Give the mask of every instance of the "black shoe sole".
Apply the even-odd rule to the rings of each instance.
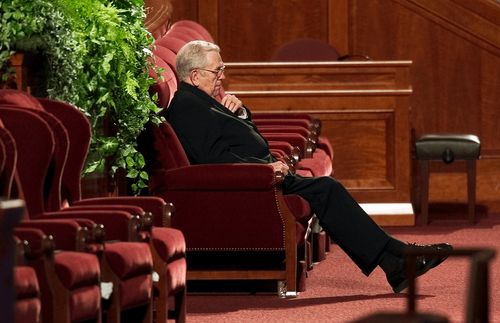
[[[439,258],[432,258],[426,265],[416,272],[415,278],[420,276],[424,274],[430,270],[430,269],[434,268],[440,264],[449,257],[447,255]],[[394,287],[393,288],[394,293],[399,293],[405,289],[409,287],[409,282],[408,278],[405,278],[401,283]]]

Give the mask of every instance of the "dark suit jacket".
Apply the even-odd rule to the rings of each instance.
[[[236,163],[240,162],[257,163],[267,163],[275,161],[270,152],[268,144],[251,121],[251,113],[247,110],[248,119],[244,120],[238,117],[206,93],[191,85],[181,82],[175,95],[164,115],[167,121],[171,124],[186,152],[191,164],[226,163]]]

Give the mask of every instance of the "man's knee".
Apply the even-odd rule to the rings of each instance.
[[[327,176],[323,176],[321,177],[317,177],[317,182],[322,185],[330,187],[335,189],[342,188],[343,188],[343,185],[338,181],[335,178]]]

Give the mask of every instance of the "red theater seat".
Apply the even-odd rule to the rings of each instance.
[[[297,249],[305,244],[304,239],[311,213],[309,206],[303,199],[296,195],[283,196],[279,189],[279,179],[269,165],[244,164],[190,165],[182,147],[171,127],[166,121],[157,126],[151,126],[141,137],[142,149],[145,155],[150,173],[150,187],[151,193],[173,202],[177,210],[172,217],[172,226],[181,230],[185,234],[188,253],[188,279],[196,280],[263,279],[286,281],[287,290],[292,294],[297,292],[296,284],[298,265]],[[256,253],[264,257],[274,254],[275,258],[262,263]],[[218,259],[223,253],[226,261]]]
[[[38,104],[42,103],[41,107],[46,111],[38,111],[39,115],[50,111],[52,116],[56,116],[67,132],[69,139],[69,152],[61,179],[62,187],[56,193],[63,192],[63,197],[72,205],[62,210],[72,213],[76,210],[83,211],[90,209],[95,214],[85,217],[90,217],[97,222],[101,219],[101,211],[96,213],[96,210],[111,209],[128,211],[132,208],[139,208],[140,212],[144,209],[153,216],[153,224],[157,226],[164,226],[169,224],[169,219],[172,208],[172,204],[167,204],[159,197],[120,197],[80,199],[80,175],[90,142],[90,124],[84,115],[73,106],[63,102],[44,99],[40,99]],[[156,227],[142,241],[149,241],[153,254],[155,271],[165,271],[170,273],[169,277],[160,275],[159,281],[155,282],[155,288],[160,289],[160,294],[156,299],[173,297],[176,310],[171,312],[176,321],[183,321],[185,316],[185,276],[186,268],[184,256],[185,252],[185,244],[181,232],[172,228]],[[119,233],[128,231],[125,227],[121,229],[112,224],[104,226],[111,229],[115,239],[124,240],[138,240],[125,237]],[[167,308],[156,307],[157,316],[167,312]],[[176,250],[174,254],[166,253],[166,246],[173,243],[176,245],[169,246],[170,250]],[[23,93],[10,93],[19,97],[27,95]],[[163,250],[155,250],[157,245],[164,246]],[[56,197],[61,200],[61,196]],[[61,217],[59,213],[56,217]]]
[[[42,317],[44,322],[59,322],[64,323],[69,322],[88,321],[101,322],[101,304],[100,281],[101,275],[98,258],[94,255],[82,252],[66,251],[56,251],[57,246],[50,236],[46,235],[43,231],[33,228],[16,228],[15,235],[20,239],[28,241],[29,245],[29,250],[26,255],[26,264],[31,267],[23,267],[15,274],[20,281],[16,284],[18,288],[16,311],[20,315],[16,318],[16,322],[37,322],[30,320],[35,314],[36,302],[36,285],[28,280],[34,268],[40,286]]]
[[[95,253],[99,257],[103,281],[113,282],[114,291],[111,296],[111,304],[105,310],[109,322],[119,322],[121,313],[135,308],[142,316],[141,321],[150,322],[152,318],[152,308],[151,304],[152,290],[152,257],[148,245],[144,243],[120,242],[103,244],[92,240],[94,237],[87,234],[79,224],[83,223],[87,228],[96,223],[85,219],[65,220],[32,220],[23,222],[22,227],[36,227],[42,229],[45,233],[53,235],[57,248],[65,250],[84,250]],[[31,111],[9,108],[1,105],[0,110],[0,116],[14,140],[18,158],[16,178],[18,182],[17,191],[26,201],[29,217],[34,218],[44,215],[43,206],[43,191],[45,177],[49,169],[52,156],[54,142],[53,135],[47,123],[40,117]],[[67,265],[67,272],[76,271],[72,265]],[[87,245],[87,239],[93,243]],[[60,227],[66,225],[66,230]],[[68,256],[70,263],[72,258]]]

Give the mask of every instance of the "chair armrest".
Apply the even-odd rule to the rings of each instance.
[[[41,230],[36,228],[28,227],[17,227],[14,232],[15,236],[22,241],[26,241],[27,243],[25,248],[25,252],[24,257],[28,260],[32,260],[37,259],[44,256],[52,257],[54,252],[55,247],[55,243],[52,237],[47,235]]]
[[[80,204],[71,206],[60,210],[64,212],[71,211],[121,211],[131,214],[128,218],[132,218],[133,228],[129,228],[130,233],[135,235],[130,236],[131,241],[138,238],[141,240],[148,239],[149,233],[150,235],[153,220],[152,216],[149,212],[145,212],[140,206],[129,204],[118,204],[119,201],[115,201],[118,203],[112,204],[111,203],[105,204]],[[103,220],[108,224],[113,223],[109,221],[111,220],[103,219],[96,222],[104,224]],[[141,237],[137,236],[138,233]]]
[[[33,220],[23,221],[17,226],[20,228],[33,228],[41,230],[47,235],[51,235],[53,238],[57,249],[79,251],[84,251],[86,242],[85,238],[87,234],[86,229],[80,226],[76,221],[63,219],[53,220],[47,219],[49,220]]]
[[[153,225],[162,226],[161,223],[165,222],[167,216],[169,216],[169,212],[168,208],[170,207],[163,199],[153,196],[119,196],[115,197],[102,197],[88,198],[73,202],[72,206],[89,205],[103,205],[114,204],[138,206],[148,213],[152,216]]]
[[[321,120],[314,118],[310,115],[306,113],[294,113],[288,112],[284,113],[276,112],[271,113],[265,112],[258,112],[256,111],[252,113],[252,119],[253,121],[265,119],[266,120],[282,120],[279,122],[286,122],[286,120],[290,120],[299,119],[305,120],[309,122],[309,129],[315,129],[316,133],[320,134],[321,126]]]
[[[284,200],[279,188],[279,183],[282,178],[274,173],[270,165],[249,164],[227,164],[223,165],[208,165],[213,167],[202,167],[192,166],[166,171],[160,176],[152,176],[158,188],[161,183],[161,188],[154,192],[175,205],[175,212],[172,216],[172,226],[182,231],[186,238],[186,244],[190,250],[283,250],[285,241],[284,234],[291,228],[285,229],[285,223],[292,223],[295,227],[295,220],[285,204],[279,201]],[[221,173],[225,175],[230,174],[237,179],[236,183],[221,178],[220,167],[226,168],[231,170]],[[205,178],[201,178],[205,174],[210,174]],[[226,181],[229,185],[223,186]]]
[[[270,190],[275,186],[277,180],[272,166],[265,164],[242,164],[213,164],[188,166],[165,171],[158,171],[152,178],[153,184],[164,183],[168,186],[168,190],[185,190],[208,191],[219,190],[224,191],[231,190],[235,191],[254,190]]]
[[[304,137],[308,140],[316,143],[318,139],[318,135],[314,132],[300,126],[286,125],[261,125],[257,127],[262,134],[271,133],[294,134],[298,134]]]
[[[299,147],[303,158],[307,158],[311,157],[313,152],[315,148],[315,144],[302,135],[295,133],[280,133],[277,131],[273,131],[271,132],[263,132],[262,134],[266,140],[271,141],[284,141],[288,142],[293,146]]]
[[[139,217],[124,211],[114,210],[71,210],[71,207],[57,212],[47,212],[39,216],[37,219],[53,220],[64,219],[68,220],[71,219],[87,219],[104,226],[106,240],[133,241],[137,241],[140,224]]]
[[[301,152],[299,147],[293,146],[288,142],[284,141],[269,141],[268,144],[269,142],[270,149],[277,149],[283,151],[290,158],[294,165],[301,159]]]
[[[258,127],[263,126],[298,126],[302,127],[306,129],[310,129],[311,125],[311,124],[310,120],[303,119],[297,118],[270,118],[259,117],[255,118],[251,118],[254,120],[252,120]]]

